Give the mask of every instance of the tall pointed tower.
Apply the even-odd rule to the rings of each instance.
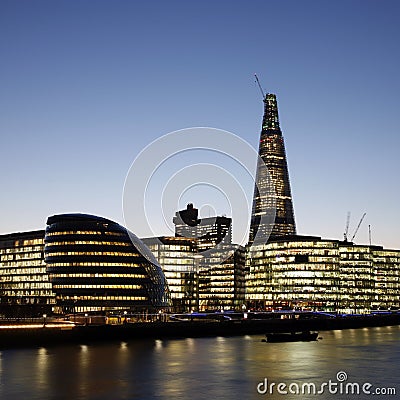
[[[296,234],[296,230],[290,185],[283,135],[280,129],[276,96],[267,92],[264,99],[265,106],[259,148],[259,155],[265,164],[264,171],[258,164],[256,177],[257,185],[255,186],[252,211],[249,242],[253,243],[257,235],[257,242],[278,236]],[[276,208],[274,221],[269,218],[262,218],[270,211],[271,203],[270,197],[259,192],[272,182],[275,189],[275,206]],[[269,177],[266,176],[265,165],[269,173]]]

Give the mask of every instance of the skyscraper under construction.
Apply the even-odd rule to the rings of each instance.
[[[269,238],[286,235],[296,235],[296,230],[287,163],[283,136],[280,128],[279,121],[277,102],[275,94],[266,93],[264,100],[265,106],[259,148],[259,153],[260,159],[257,166],[256,183],[254,192],[249,242],[252,243],[266,242]],[[273,186],[275,191],[272,200],[269,194]],[[275,214],[270,213],[273,206],[275,209]]]

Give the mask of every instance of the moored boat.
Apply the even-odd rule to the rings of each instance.
[[[271,333],[267,333],[266,336],[266,342],[286,342],[307,341],[314,341],[318,339],[318,332],[309,331],[305,331],[299,332],[291,331],[293,332]]]

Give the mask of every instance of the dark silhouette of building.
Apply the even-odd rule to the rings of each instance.
[[[197,248],[199,252],[205,251],[213,248],[220,244],[230,245],[232,240],[232,232],[231,225],[232,219],[228,217],[222,216],[211,217],[199,219],[198,216],[198,209],[194,207],[192,203],[189,203],[186,209],[177,212],[173,220],[175,227],[175,236],[180,237],[193,238],[197,238]]]
[[[283,135],[280,128],[276,95],[267,93],[264,99],[265,106],[259,148],[259,155],[266,166],[258,164],[256,178],[256,183],[254,192],[252,214],[251,220],[249,242],[253,243],[256,238],[257,242],[267,241],[269,237],[273,238],[279,236],[296,234],[296,230],[292,200],[289,178]],[[265,218],[274,206],[276,209],[274,219],[269,218]],[[271,191],[271,184],[273,185],[275,192],[273,204],[270,195],[265,195]]]
[[[200,219],[198,217],[198,209],[194,207],[192,203],[188,203],[186,209],[178,211],[173,219],[174,224],[178,227],[180,227],[177,229],[182,229],[182,226],[189,225],[187,226],[194,227],[200,223]]]

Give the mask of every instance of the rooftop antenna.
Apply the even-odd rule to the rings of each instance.
[[[371,225],[368,225],[369,237],[369,241],[370,247],[372,245],[371,234]]]
[[[350,219],[350,214],[351,216],[350,210],[347,214],[346,224],[345,228],[344,237],[344,241],[347,242],[348,240],[348,235]]]
[[[254,74],[256,80],[256,84],[257,83],[262,95],[263,100],[264,100],[265,96],[264,92],[257,76],[257,74]]]

